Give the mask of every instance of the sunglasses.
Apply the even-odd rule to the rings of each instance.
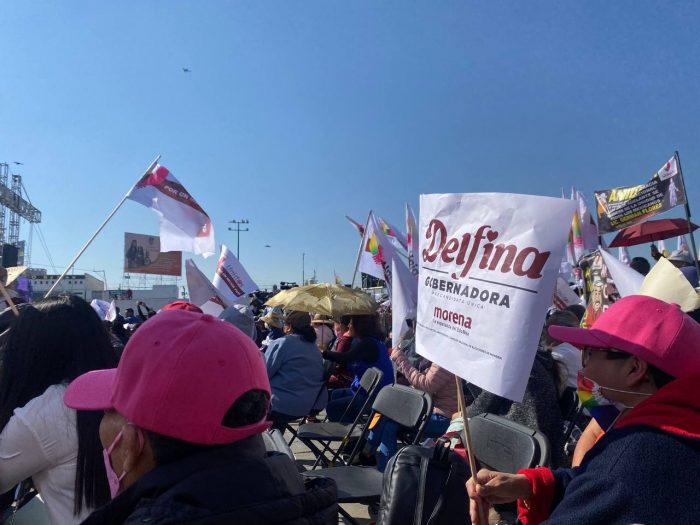
[[[586,367],[589,361],[591,356],[594,351],[606,353],[607,359],[612,360],[622,360],[631,357],[631,354],[614,349],[604,348],[585,347],[582,351],[581,356],[582,367]]]

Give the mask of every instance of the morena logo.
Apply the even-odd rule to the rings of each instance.
[[[452,278],[457,279],[464,278],[469,272],[480,254],[479,269],[507,273],[511,272],[518,276],[526,276],[531,279],[538,279],[542,277],[542,270],[552,252],[540,252],[537,248],[528,246],[521,249],[513,244],[493,244],[499,236],[499,231],[491,229],[491,225],[481,225],[474,234],[466,233],[459,238],[449,236],[444,224],[438,219],[431,220],[425,233],[425,238],[431,241],[429,246],[422,251],[422,257],[424,262],[434,263],[439,256],[444,263],[455,263],[459,269],[451,274]],[[483,240],[488,241],[481,246]]]

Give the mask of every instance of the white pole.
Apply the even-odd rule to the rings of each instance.
[[[75,264],[80,257],[86,250],[92,242],[116,213],[126,200],[131,190],[122,198],[122,199],[107,217],[92,236],[86,243],[78,253],[46,294],[44,298],[48,298],[54,290]],[[152,162],[144,173],[148,173],[152,170],[162,156],[158,155],[153,162]]]
[[[372,210],[370,210],[368,216],[362,236],[359,248],[354,271],[351,283],[351,288],[354,288],[354,284],[361,255],[364,248],[366,236],[368,229],[371,217],[372,217]]]

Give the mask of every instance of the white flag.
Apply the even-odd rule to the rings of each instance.
[[[252,293],[258,290],[258,286],[247,273],[245,269],[231,251],[224,245],[222,245],[221,254],[217,266],[216,272],[212,282],[220,297],[230,304],[241,302],[248,304],[248,294]]]
[[[582,299],[574,292],[566,281],[562,277],[558,277],[555,288],[553,298],[553,305],[559,310],[563,310],[572,305],[580,304]]]
[[[622,246],[618,248],[618,257],[619,261],[628,266],[629,266],[631,261],[629,256],[629,252],[627,248],[628,247]]]
[[[379,236],[381,233],[375,223],[374,216],[370,213],[367,229],[364,233],[363,244],[358,262],[358,270],[379,279],[385,280],[390,279],[391,269],[391,256],[387,259],[384,247],[380,244]],[[390,245],[389,247],[393,253],[393,247]],[[390,287],[390,282],[387,282],[387,287]]]
[[[586,201],[583,193],[577,190],[576,193],[578,204],[578,211],[581,233],[583,240],[583,246],[586,254],[598,248],[598,234],[597,227],[588,209]]]
[[[195,305],[200,307],[206,313],[217,316],[227,307],[230,306],[221,296],[212,283],[200,270],[192,259],[186,259],[186,277],[189,293],[190,302]]]
[[[93,299],[90,303],[90,306],[94,309],[101,321],[108,320],[114,320],[112,319],[107,319],[110,307],[110,303],[106,301],[97,299]]]
[[[416,220],[414,214],[408,203],[406,205],[406,237],[408,257],[408,264],[409,270],[417,279],[419,274],[418,267],[419,252],[418,247],[419,243]]]
[[[392,272],[393,278],[391,298],[392,312],[392,346],[397,347],[402,337],[409,328],[405,319],[415,319],[416,315],[417,285],[417,281],[405,268],[401,268],[401,262],[394,260],[392,263]]]
[[[127,197],[155,211],[160,216],[160,248],[162,252],[177,251],[188,251],[207,257],[215,253],[214,231],[209,217],[179,181],[162,165],[156,164],[154,168],[140,179],[128,193]]]
[[[383,233],[375,216],[370,214],[367,231],[365,233],[365,237],[359,262],[358,269],[363,272],[384,280],[390,295],[392,292],[392,261],[396,261],[396,264],[400,271],[405,272],[410,275],[410,273],[401,259],[389,238]]]
[[[105,320],[110,321],[110,322],[115,320],[117,316],[117,314],[115,300],[112,300],[109,306]]]
[[[380,217],[375,215],[376,223],[380,227],[382,232],[387,238],[394,246],[396,248],[400,250],[406,250],[407,246],[406,239],[400,231],[392,225]]]
[[[541,334],[546,312],[552,303],[552,297],[576,203],[565,199],[508,194],[485,193],[421,195],[419,236],[421,256],[416,341],[418,353],[459,376],[497,395],[519,402],[524,394]]]
[[[601,248],[600,253],[611,277],[621,297],[638,294],[644,279],[644,276],[630,267],[624,264],[608,252]]]
[[[657,173],[660,180],[665,180],[671,178],[679,173],[677,161],[675,155],[667,161]]]

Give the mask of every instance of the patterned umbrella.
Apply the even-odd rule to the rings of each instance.
[[[372,297],[363,291],[326,283],[321,283],[284,290],[280,292],[265,303],[268,306],[281,306],[288,310],[310,312],[333,316],[372,314],[377,311],[378,306]]]

